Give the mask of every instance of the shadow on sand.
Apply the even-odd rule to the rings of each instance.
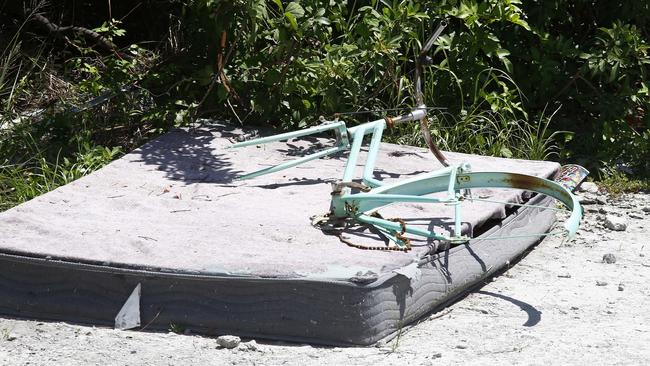
[[[518,300],[508,296],[487,291],[480,290],[475,293],[491,296],[498,298],[509,302],[519,307],[522,311],[526,312],[528,317],[527,321],[522,326],[533,327],[541,321],[541,316],[542,312],[536,309],[536,308],[529,304],[520,300]]]
[[[133,151],[133,153],[141,156],[136,161],[153,166],[158,170],[165,172],[167,178],[186,183],[209,183],[226,184],[231,183],[241,172],[232,169],[232,163],[229,157],[213,144],[215,139],[221,137],[233,137],[239,135],[231,125],[218,125],[194,130],[175,129]]]

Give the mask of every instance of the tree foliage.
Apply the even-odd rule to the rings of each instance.
[[[85,143],[131,147],[150,137],[203,116],[217,116],[248,124],[265,124],[284,129],[294,129],[316,124],[320,115],[329,116],[339,112],[413,106],[411,77],[413,56],[422,41],[442,19],[449,24],[432,51],[433,64],[426,70],[426,104],[446,108],[431,119],[433,133],[447,149],[514,157],[570,159],[607,172],[618,167],[640,174],[650,174],[650,97],[648,73],[648,54],[650,7],[648,2],[610,2],[591,0],[443,0],[434,2],[419,0],[280,1],[244,0],[148,0],[136,3],[120,0],[105,2],[71,0],[47,3],[5,1],[0,12],[9,21],[1,24],[0,96],[4,110],[3,121],[28,120],[28,126],[18,129],[35,140],[59,141],[48,155],[56,157],[60,149]],[[404,127],[389,137],[396,141],[419,143],[412,130]],[[44,74],[59,80],[65,87],[43,94]],[[78,113],[69,111],[107,94],[108,101]],[[116,45],[112,51],[98,45],[97,38],[73,27],[87,29]],[[35,12],[56,25],[54,31],[33,18]],[[46,119],[24,117],[37,108],[45,110]]]

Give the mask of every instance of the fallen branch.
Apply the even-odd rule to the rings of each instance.
[[[226,31],[222,31],[220,42],[220,50],[217,56],[217,72],[213,77],[209,86],[206,92],[198,103],[190,120],[195,122],[203,105],[212,91],[217,82],[220,81],[227,93],[235,98],[235,100],[240,101],[240,98],[230,85],[224,71],[225,65],[233,50],[236,42],[232,43],[227,53],[224,58],[223,50],[225,49],[227,35]],[[240,123],[243,124],[242,120],[238,116],[228,98],[226,102]]]
[[[233,42],[226,58],[224,58],[223,50],[225,49],[226,45],[226,40],[227,34],[224,30],[221,35],[220,45],[220,49],[217,58],[217,64],[218,74],[224,88],[228,94],[233,96],[236,101],[240,102],[240,99],[238,95],[231,86],[229,80],[225,74],[225,64],[235,43]]]
[[[124,54],[118,53],[116,45],[110,40],[98,33],[85,27],[75,26],[68,26],[62,27],[57,25],[41,14],[34,14],[33,18],[41,24],[46,29],[51,33],[55,34],[58,37],[65,37],[66,34],[75,33],[84,37],[89,40],[93,41],[98,45],[110,52],[123,56]]]

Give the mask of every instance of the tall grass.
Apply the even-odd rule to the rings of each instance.
[[[43,112],[42,99],[52,99],[48,92],[57,93],[57,88],[43,85],[45,80],[57,79],[48,66],[49,55],[44,52],[48,46],[45,40],[31,39],[29,53],[23,50],[21,40],[25,38],[24,29],[33,16],[43,10],[46,1],[34,0],[29,6],[30,11],[18,26],[15,33],[5,38],[0,35],[0,212],[61,186],[69,183],[103,166],[120,155],[122,150],[118,147],[110,148],[96,145],[92,140],[93,130],[84,125],[79,117],[75,120],[65,115]]]
[[[11,164],[6,161],[0,165],[0,211],[2,211],[69,183],[100,168],[122,154],[120,148],[92,147],[85,145],[71,159],[58,157],[52,162],[36,152],[32,159],[18,164]]]
[[[559,157],[558,139],[567,132],[557,131],[550,133],[548,128],[553,116],[540,116],[537,123],[533,124],[524,119],[513,119],[507,114],[483,110],[468,114],[463,113],[458,116],[443,111],[435,114],[429,119],[429,128],[434,139],[443,150],[491,156],[537,160],[547,160]],[[401,144],[421,146],[426,146],[421,136],[419,125],[409,125],[401,128],[397,135],[393,137],[392,141]]]
[[[561,131],[550,132],[549,126],[558,109],[548,116],[544,111],[534,123],[530,121],[522,106],[522,100],[525,99],[516,83],[503,71],[489,67],[479,74],[475,80],[473,93],[466,98],[472,103],[456,114],[445,110],[435,111],[429,119],[429,128],[433,137],[443,150],[491,156],[537,160],[547,160],[559,156],[558,140],[569,132]],[[418,124],[399,125],[397,131],[388,137],[390,141],[402,144],[425,146]],[[434,73],[445,72],[456,78],[450,71],[442,68],[435,68]],[[458,82],[458,98],[463,98],[464,93]],[[427,89],[429,95],[436,92],[429,82]]]
[[[12,119],[16,117],[14,114],[14,107],[23,88],[33,74],[37,70],[43,47],[36,48],[33,56],[27,56],[22,51],[22,45],[20,37],[26,24],[32,19],[34,15],[40,12],[47,3],[44,1],[33,1],[29,6],[31,10],[25,17],[23,21],[19,26],[17,30],[6,42],[0,53],[0,107],[2,111],[0,115],[0,128],[6,127]],[[0,42],[3,41],[0,37]]]
[[[559,159],[559,151],[558,140],[564,140],[561,142],[566,142],[574,135],[568,131],[557,131],[550,132],[549,127],[551,121],[560,108],[559,107],[549,116],[545,116],[546,108],[543,111],[536,124],[527,123],[523,124],[522,131],[520,132],[521,140],[521,144],[519,148],[519,154],[529,159],[538,160],[548,160],[554,157]]]

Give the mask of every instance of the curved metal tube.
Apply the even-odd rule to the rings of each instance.
[[[546,179],[522,174],[498,172],[482,172],[468,173],[458,172],[453,189],[458,190],[476,188],[513,188],[536,192],[555,198],[567,206],[571,210],[571,214],[563,226],[570,239],[575,235],[582,217],[582,209],[576,196],[556,182]],[[385,185],[374,189],[368,193],[343,195],[340,199],[344,203],[356,207],[359,215],[382,206],[397,202],[436,202],[428,198],[419,196],[440,192],[449,191],[449,174],[441,175],[438,170],[405,180]],[[385,200],[381,200],[383,194],[387,195]],[[399,197],[399,195],[411,197]]]

